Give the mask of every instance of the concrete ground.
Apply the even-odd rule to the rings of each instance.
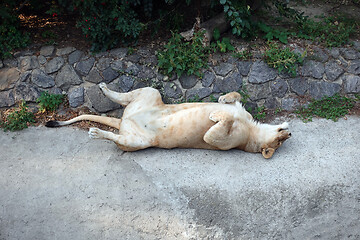
[[[0,239],[12,240],[17,239],[73,239],[147,239],[343,239],[360,239],[360,118],[355,116],[337,121],[319,120],[306,124],[296,119],[290,121],[292,136],[275,154],[270,160],[266,160],[259,154],[253,154],[240,151],[219,151],[184,149],[149,149],[125,154],[109,141],[89,139],[85,131],[70,127],[51,129],[43,127],[32,127],[20,132],[0,132]]]

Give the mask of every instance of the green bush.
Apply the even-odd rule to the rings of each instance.
[[[327,47],[338,47],[342,45],[348,43],[350,35],[354,32],[354,25],[353,21],[348,21],[347,19],[339,17],[328,17],[322,19],[322,21],[317,22],[313,20],[308,19],[299,25],[297,36],[322,42]]]
[[[17,17],[15,10],[17,6],[17,1],[6,0],[0,3],[0,59],[11,57],[11,53],[14,49],[26,47],[29,42],[29,34],[24,34],[20,31],[19,24],[19,20]]]
[[[302,64],[304,56],[302,56],[291,51],[288,47],[282,49],[275,43],[271,43],[270,41],[268,48],[264,54],[265,61],[266,61],[269,66],[273,68],[278,69],[279,72],[283,72],[291,74],[293,77],[296,76],[297,65]]]
[[[113,0],[74,0],[74,8],[80,12],[80,19],[76,25],[81,28],[83,33],[88,40],[92,42],[91,51],[103,51],[112,48],[120,42],[127,43],[135,39],[139,36],[142,26],[137,17],[136,13],[133,9],[133,7],[139,4],[139,1]]]
[[[37,100],[38,104],[39,102],[40,110],[41,112],[50,111],[55,111],[63,101],[64,99],[64,95],[60,94],[48,94],[50,93],[43,91],[40,96]]]
[[[202,76],[201,69],[208,67],[207,63],[210,49],[209,47],[204,47],[202,42],[203,38],[203,32],[199,32],[194,34],[194,36],[192,40],[188,42],[184,41],[180,34],[173,33],[172,37],[164,47],[164,50],[159,52],[157,55],[159,68],[163,71],[163,73],[169,76],[175,73],[180,77],[185,72],[188,76],[193,74],[200,77]]]
[[[27,126],[35,122],[35,118],[33,114],[34,113],[29,112],[26,104],[25,101],[21,101],[19,105],[19,109],[12,112],[7,116],[5,121],[0,120],[0,127],[1,127],[6,131],[10,130],[11,131],[17,131],[29,127]]]
[[[329,97],[326,96],[319,100],[312,100],[307,107],[303,107],[294,112],[305,122],[313,121],[312,120],[313,117],[316,116],[337,121],[341,117],[343,117],[350,112],[348,111],[353,108],[355,100],[345,97],[336,94],[336,95]]]

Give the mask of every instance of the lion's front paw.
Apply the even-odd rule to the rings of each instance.
[[[103,91],[109,90],[108,89],[106,83],[103,82],[99,84],[100,89]]]
[[[95,139],[103,138],[102,137],[102,130],[101,130],[97,128],[90,128],[88,133],[90,138]]]
[[[211,112],[209,116],[209,119],[214,122],[218,122],[224,119],[225,118],[223,112],[219,111],[213,111],[215,112]]]

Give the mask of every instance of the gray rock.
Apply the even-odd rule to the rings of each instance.
[[[206,71],[204,74],[203,78],[201,80],[203,88],[204,87],[210,87],[213,83],[215,79],[216,76],[215,75],[212,71]]]
[[[124,70],[125,73],[135,76],[137,76],[140,70],[138,66],[130,62],[125,62],[124,65],[125,69]]]
[[[350,73],[359,75],[360,73],[360,60],[353,60],[355,61],[351,61],[349,66],[348,68],[348,72]]]
[[[249,96],[252,101],[256,101],[261,99],[265,99],[271,96],[271,92],[270,88],[269,83],[266,83],[262,84],[250,84],[246,85],[247,90],[249,94]]]
[[[27,71],[23,73],[20,75],[19,81],[21,82],[25,82],[29,80],[31,76],[31,71]]]
[[[59,72],[56,77],[55,80],[57,87],[61,88],[61,89],[66,91],[73,85],[78,85],[82,83],[82,81],[78,75],[77,74],[73,67],[67,64],[59,71]]]
[[[6,90],[12,88],[20,76],[20,72],[15,68],[4,68],[0,69],[0,91]]]
[[[89,82],[96,83],[96,84],[104,81],[104,78],[100,75],[99,71],[95,68],[93,68],[88,75],[85,80]]]
[[[95,58],[91,57],[89,59],[83,60],[78,63],[77,63],[75,68],[79,73],[80,75],[84,76],[88,75],[89,72],[92,68],[95,62]]]
[[[84,54],[82,51],[78,50],[77,50],[73,52],[68,56],[68,62],[71,66],[72,65],[80,60]]]
[[[140,60],[140,63],[145,65],[156,66],[157,66],[158,62],[157,57],[155,55],[151,55],[146,57],[142,60]]]
[[[63,94],[61,89],[56,87],[52,87],[54,88],[50,88],[49,90],[46,90],[51,94]]]
[[[181,83],[182,88],[187,89],[189,89],[195,86],[198,81],[198,78],[194,75],[189,76],[185,74],[183,74],[179,79],[180,85]]]
[[[109,68],[111,61],[111,59],[109,58],[100,58],[97,63],[96,65],[97,69],[101,70],[99,71],[103,71],[108,68]]]
[[[46,56],[46,57],[50,56],[54,53],[55,47],[53,46],[45,46],[41,47],[40,51],[40,55]]]
[[[119,77],[119,83],[120,89],[124,92],[128,92],[133,87],[134,83],[134,81],[133,77],[124,75],[123,75]]]
[[[39,55],[38,57],[38,61],[40,65],[44,65],[47,61],[47,60],[43,55]]]
[[[39,89],[35,86],[31,84],[22,82],[23,83],[18,84],[14,89],[14,95],[16,103],[18,101],[24,100],[27,102],[36,102],[36,100],[40,97],[41,93]]]
[[[275,109],[279,107],[280,106],[280,102],[275,98],[273,97],[269,97],[271,98],[267,98],[265,101],[264,106],[268,109]]]
[[[17,68],[19,63],[18,64],[18,60],[14,58],[10,58],[3,60],[3,63],[5,67],[12,68]]]
[[[62,57],[55,57],[47,63],[46,63],[45,67],[45,71],[48,75],[49,74],[56,72],[64,65],[65,61]]]
[[[345,48],[347,49],[341,49],[341,52],[344,58],[348,60],[354,60],[359,58],[358,51],[354,49],[349,49]]]
[[[356,50],[360,51],[360,41],[356,40],[352,42],[353,45]]]
[[[107,83],[109,83],[119,76],[119,73],[114,70],[110,67],[105,70],[104,70],[102,74],[104,78],[104,81]]]
[[[186,91],[186,99],[189,100],[193,100],[197,98],[202,99],[209,96],[212,92],[213,91],[209,88],[202,88],[198,89],[190,89]]]
[[[116,71],[120,72],[124,72],[125,70],[125,63],[121,60],[116,60],[114,61],[110,64],[111,68],[115,70]]]
[[[241,61],[237,63],[237,67],[239,72],[242,76],[247,76],[249,74],[252,64],[252,62],[250,61]]]
[[[329,54],[334,58],[336,59],[340,56],[340,52],[339,48],[330,48],[332,49],[328,49]]]
[[[156,75],[153,69],[150,68],[145,66],[141,66],[140,69],[139,73],[138,73],[137,77],[141,79],[151,79],[156,77]]]
[[[10,91],[4,91],[0,92],[0,108],[3,107],[10,107],[14,105],[15,103],[15,101],[12,90],[8,90]]]
[[[4,65],[1,59],[0,60],[0,69],[3,68]]]
[[[151,81],[145,80],[139,80],[141,81],[136,81],[133,87],[133,90],[141,88],[147,87],[151,85],[150,82]]]
[[[92,106],[96,111],[102,113],[118,109],[121,107],[119,104],[113,102],[103,94],[98,85],[95,85],[91,87],[86,89],[85,88],[86,95],[87,95]],[[108,84],[108,88],[114,91],[120,92],[118,91],[120,91],[119,87],[115,84]]]
[[[328,54],[322,49],[318,47],[314,47],[313,50],[313,55],[311,57],[321,62],[325,63],[329,58]]]
[[[220,64],[220,65],[214,67],[214,70],[215,74],[220,76],[224,77],[230,73],[234,68],[234,65],[229,63],[225,63],[223,62],[221,63]]]
[[[139,54],[135,53],[126,57],[126,60],[130,61],[134,63],[139,63],[139,62],[141,58],[141,56]]]
[[[251,71],[249,75],[249,77],[248,81],[251,83],[259,84],[267,82],[273,80],[277,77],[277,72],[276,70],[271,68],[263,61],[257,61],[253,63]]]
[[[272,96],[279,97],[279,98],[283,98],[286,94],[288,90],[288,86],[285,80],[280,79],[278,80],[273,81],[270,83],[271,93],[272,91]]]
[[[84,87],[78,87],[69,92],[68,95],[69,105],[74,108],[75,108],[82,105],[84,102]]]
[[[114,49],[110,51],[110,55],[113,57],[115,57],[121,59],[125,57],[128,51],[128,49],[126,48],[116,48],[118,49]]]
[[[317,79],[321,79],[322,78],[325,71],[325,68],[323,63],[318,62],[311,60],[309,61],[305,61],[305,62],[302,69],[302,75],[307,77],[309,76]]]
[[[334,60],[330,61],[325,64],[325,73],[328,80],[333,81],[337,80],[339,76],[343,73],[344,73],[344,69]]]
[[[24,57],[20,57],[20,67],[21,71],[26,71],[34,69],[39,67],[39,63],[36,56],[26,56]]]
[[[292,97],[288,98],[285,98],[281,100],[281,108],[284,110],[288,111],[292,111],[296,109],[300,106],[298,99],[294,98],[290,98]]]
[[[344,89],[346,93],[359,93],[360,91],[360,77],[355,75],[348,75],[344,77]]]
[[[75,51],[77,49],[73,47],[66,47],[64,48],[57,49],[56,54],[57,56],[61,56],[69,54]]]
[[[288,81],[290,88],[290,90],[300,96],[304,96],[306,92],[307,92],[309,88],[309,84],[307,80],[305,78],[301,77],[296,77],[298,78],[289,79]]]
[[[332,96],[339,92],[341,89],[341,85],[336,83],[324,82],[311,82],[309,92],[311,96],[312,97],[317,100],[318,100],[326,96]]]
[[[39,69],[36,69],[32,71],[31,82],[38,86],[38,87],[45,88],[49,88],[55,86],[55,82],[53,78],[53,77],[50,76],[46,74],[46,73]]]
[[[213,91],[216,93],[226,93],[230,92],[237,91],[242,88],[242,79],[241,75],[237,72],[234,72],[229,76],[223,79],[216,79],[214,84]]]
[[[176,83],[168,82],[167,82],[164,87],[164,95],[167,97],[175,99],[179,99],[182,95],[182,93],[181,89]]]
[[[245,109],[251,113],[251,114],[255,114],[256,112],[255,110],[258,108],[258,104],[256,102],[252,102],[248,101],[245,105]]]

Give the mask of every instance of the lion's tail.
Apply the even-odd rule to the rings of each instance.
[[[85,120],[91,121],[107,125],[108,126],[113,127],[119,129],[121,121],[121,119],[110,117],[106,117],[94,115],[81,115],[79,116],[74,118],[67,121],[55,121],[53,120],[46,122],[45,126],[48,127],[58,127],[72,124],[73,123],[80,121]]]

